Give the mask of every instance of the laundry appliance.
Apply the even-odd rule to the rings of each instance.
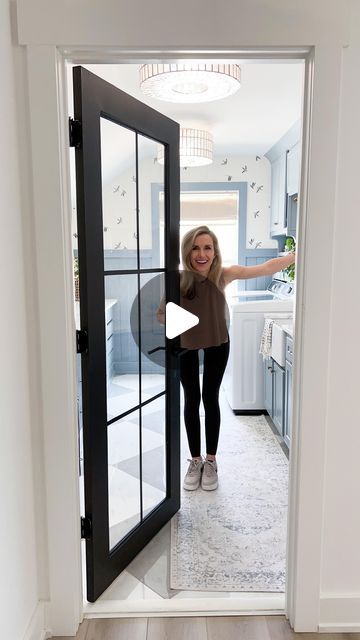
[[[259,351],[262,333],[264,328],[264,315],[280,314],[289,318],[293,316],[295,284],[274,279],[266,291],[261,290],[252,292],[246,291],[240,292],[227,299],[230,315],[230,324],[229,328],[230,344],[229,360],[223,379],[223,386],[228,402],[235,414],[258,414],[267,412],[264,405],[264,369],[263,358]]]

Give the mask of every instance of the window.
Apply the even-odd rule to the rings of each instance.
[[[239,207],[238,196],[238,191],[181,191],[180,198],[180,247],[182,239],[186,232],[195,227],[202,225],[208,226],[216,235],[218,239],[222,258],[223,266],[229,266],[238,263],[238,211]],[[160,194],[160,211],[163,211],[163,191]],[[160,215],[161,223],[164,216]],[[182,267],[181,256],[180,256],[180,264]]]

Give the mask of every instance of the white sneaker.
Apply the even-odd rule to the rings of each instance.
[[[217,465],[216,461],[209,460],[205,460],[204,465],[203,472],[201,480],[201,486],[203,490],[215,490],[218,486],[218,482]]]
[[[188,459],[190,463],[188,470],[185,476],[183,486],[185,490],[195,490],[200,486],[201,476],[203,468],[203,463],[202,459],[196,460]]]

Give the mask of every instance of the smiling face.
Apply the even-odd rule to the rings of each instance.
[[[191,250],[190,257],[190,261],[192,268],[203,275],[207,276],[209,272],[215,256],[214,245],[212,238],[209,234],[201,234],[196,237]]]

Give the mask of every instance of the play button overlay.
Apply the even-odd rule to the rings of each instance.
[[[166,304],[166,336],[168,339],[172,339],[180,335],[195,326],[199,323],[199,318],[195,315],[182,308],[174,303],[170,302]]]
[[[130,373],[137,373],[139,369],[139,351],[140,353],[142,374],[162,374],[166,366],[178,368],[180,358],[167,356],[181,355],[186,352],[186,347],[181,344],[181,336],[195,327],[194,331],[199,335],[207,330],[209,313],[211,314],[221,306],[224,313],[227,329],[229,325],[229,311],[224,297],[216,285],[201,278],[195,283],[197,287],[207,286],[207,304],[197,306],[196,311],[197,315],[190,310],[187,302],[182,306],[170,301],[166,303],[165,296],[165,273],[158,274],[148,273],[140,273],[140,287],[137,294],[132,299],[129,318],[125,287],[123,302],[119,306],[119,320],[114,322],[114,341],[118,355],[118,359],[124,369],[128,365]],[[172,291],[180,290],[182,271],[167,272],[168,282]],[[166,340],[175,340],[172,346]],[[199,354],[200,362],[203,354],[201,349]],[[180,348],[179,354],[174,352]],[[180,293],[180,305],[182,299]]]

